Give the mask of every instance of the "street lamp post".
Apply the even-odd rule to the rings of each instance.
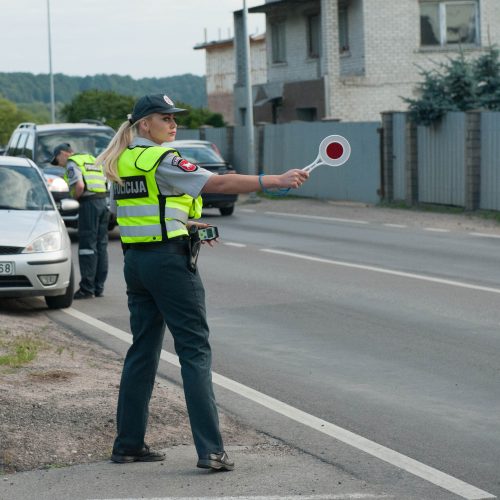
[[[243,33],[245,60],[245,76],[246,98],[246,128],[248,155],[248,170],[249,174],[257,175],[257,171],[255,157],[255,144],[254,129],[253,106],[253,100],[251,80],[251,57],[249,36],[248,29],[248,10],[246,0],[243,0]],[[250,193],[249,200],[254,202],[259,200],[258,199],[255,192]]]
[[[50,93],[51,105],[51,122],[55,124],[55,102],[54,85],[54,81],[52,67],[52,60],[51,37],[51,31],[50,8],[50,0],[47,0],[47,9],[48,31],[48,44],[49,66]]]

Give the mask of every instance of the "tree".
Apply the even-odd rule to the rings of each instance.
[[[94,89],[82,92],[75,97],[71,102],[62,108],[62,114],[69,122],[78,122],[84,119],[94,119],[99,120],[107,124],[116,129],[127,119],[127,115],[131,113],[136,99],[131,96],[127,96],[119,94],[113,91],[103,91]],[[222,115],[217,113],[213,113],[206,109],[197,108],[178,102],[177,106],[187,109],[187,113],[181,113],[176,115],[176,120],[180,126],[191,128],[198,128],[203,125],[210,125],[216,127],[223,127],[224,123]]]
[[[483,55],[476,60],[473,67],[477,80],[477,99],[481,106],[490,110],[500,110],[500,71],[499,50],[495,48],[491,48],[489,52]]]
[[[429,125],[439,120],[446,112],[455,111],[464,111],[475,109],[500,110],[500,72],[499,51],[491,46],[488,52],[471,61],[466,60],[463,53],[456,59],[450,59],[448,63],[442,63],[434,70],[420,72],[424,80],[417,86],[421,96],[417,99],[403,98],[409,105],[410,118],[418,124]]]
[[[224,127],[225,125],[222,114],[212,112],[204,108],[193,108],[192,106],[182,103],[176,103],[176,106],[187,109],[187,113],[181,113],[176,115],[176,120],[178,125],[193,129],[199,128],[200,126],[207,125],[214,127]]]
[[[5,145],[7,144],[12,133],[19,123],[24,122],[29,122],[34,121],[34,116],[25,111],[19,110],[15,104],[8,100],[0,97],[0,145]]]
[[[134,97],[119,94],[113,91],[104,91],[93,89],[84,91],[74,97],[73,100],[62,108],[62,115],[70,122],[79,122],[84,119],[93,119],[101,121],[116,129],[127,119],[127,115],[131,112],[135,101]]]

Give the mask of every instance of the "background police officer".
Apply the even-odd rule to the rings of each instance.
[[[113,447],[112,460],[119,463],[164,460],[165,454],[150,449],[144,442],[149,404],[162,347],[165,323],[173,335],[175,347],[180,362],[186,402],[198,459],[197,467],[219,470],[232,470],[234,466],[223,447],[211,377],[211,349],[208,341],[209,331],[206,319],[204,288],[191,256],[188,228],[209,226],[188,220],[201,217],[201,192],[240,193],[254,192],[262,188],[298,188],[308,177],[308,173],[294,169],[283,174],[259,177],[246,175],[217,175],[190,163],[172,149],[160,145],[173,141],[176,135],[175,113],[181,112],[165,94],[143,96],[136,103],[128,122],[123,123],[113,140],[96,161],[105,165],[106,176],[114,183],[112,209],[115,203],[121,239],[125,247],[125,275],[133,343],[126,355],[120,386],[117,414],[117,436]]]
[[[102,166],[96,164],[95,159],[92,155],[75,153],[70,144],[64,143],[57,146],[54,151],[51,164],[65,167],[65,178],[69,185],[71,195],[80,202],[78,224],[79,254],[79,264],[81,279],[78,290],[74,294],[74,299],[82,299],[102,296],[108,269],[107,245],[108,241],[108,224],[109,214],[106,201],[107,193],[106,182]]]

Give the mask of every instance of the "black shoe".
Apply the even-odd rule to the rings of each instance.
[[[111,459],[113,462],[120,463],[130,463],[139,461],[142,462],[148,462],[163,461],[165,458],[165,453],[159,452],[152,450],[151,451],[146,444],[141,451],[135,452],[122,454],[113,452]]]
[[[230,460],[226,452],[224,451],[220,453],[214,453],[210,454],[207,458],[200,458],[197,463],[198,468],[210,469],[220,471],[225,470],[230,471],[234,469],[234,462]]]
[[[73,298],[77,300],[82,299],[89,299],[94,297],[94,295],[92,293],[86,292],[80,289],[76,291],[73,297]]]
[[[94,296],[97,298],[103,297],[103,292],[101,291],[99,292],[95,292]]]

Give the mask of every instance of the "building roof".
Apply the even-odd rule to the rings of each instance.
[[[272,0],[274,1],[269,1],[262,5],[253,7],[247,10],[251,13],[265,13],[273,10],[276,8],[283,7],[288,4],[296,4],[303,3],[303,0]]]
[[[219,40],[201,43],[194,46],[195,50],[203,49],[207,49],[229,47],[234,44],[234,38],[229,38],[227,39]],[[253,43],[264,41],[266,37],[264,32],[264,34],[250,35],[250,42]]]

